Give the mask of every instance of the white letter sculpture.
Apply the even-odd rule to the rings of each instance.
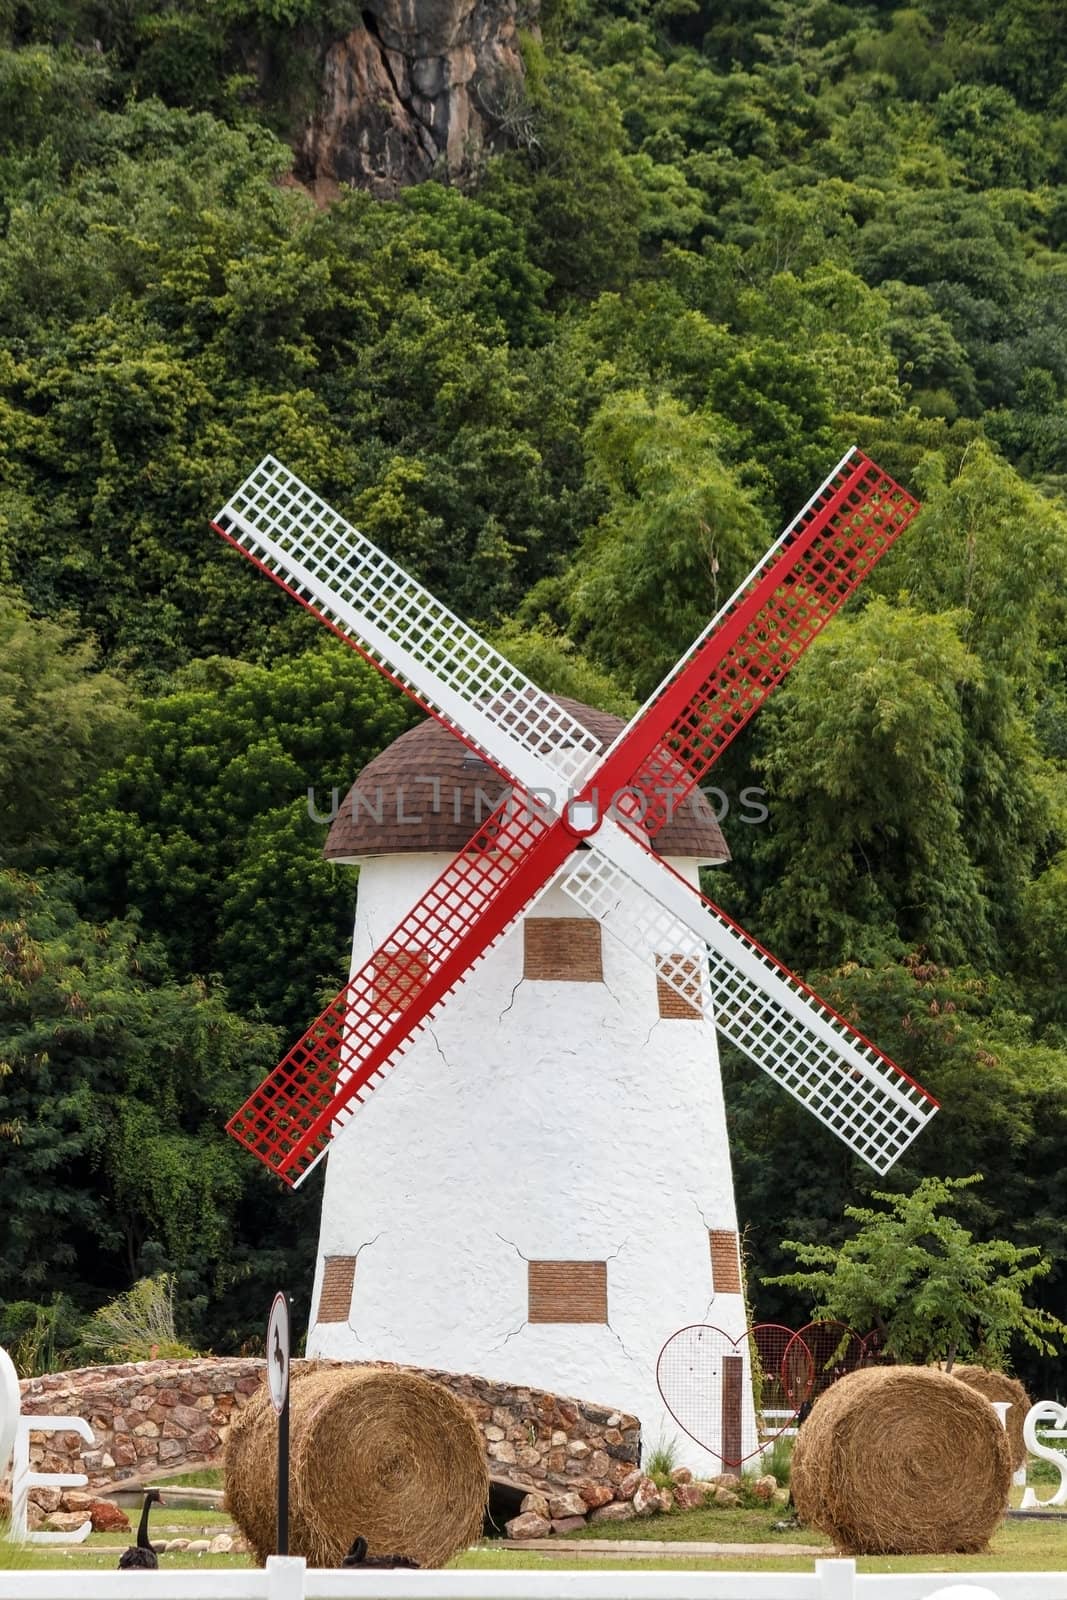
[[[1031,1454],[1056,1466],[1060,1473],[1060,1485],[1050,1499],[1039,1502],[1032,1488],[1027,1487],[1019,1509],[1029,1509],[1041,1506],[1057,1507],[1067,1504],[1067,1453],[1039,1440],[1037,1429],[1042,1426],[1047,1439],[1067,1440],[1067,1406],[1049,1401],[1035,1403],[1028,1413],[1024,1423],[1024,1443]]]
[[[32,1431],[75,1432],[90,1445],[95,1442],[91,1426],[78,1416],[38,1416],[20,1417],[20,1392],[16,1371],[7,1353],[0,1347],[0,1476],[5,1471],[13,1450],[11,1536],[17,1540],[46,1544],[83,1542],[91,1531],[91,1519],[87,1520],[74,1532],[30,1533],[27,1524],[28,1492],[33,1487],[81,1488],[86,1486],[89,1478],[83,1473],[40,1473],[31,1471],[29,1465],[29,1436]]]
[[[0,1478],[6,1473],[13,1451],[18,1424],[20,1407],[20,1392],[17,1374],[13,1364],[6,1351],[0,1346]]]

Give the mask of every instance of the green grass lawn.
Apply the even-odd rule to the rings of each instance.
[[[92,1533],[82,1544],[74,1546],[16,1546],[0,1541],[0,1567],[8,1569],[107,1569],[116,1567],[120,1551],[135,1542],[138,1514],[131,1512],[130,1532]],[[164,1506],[154,1508],[150,1525],[150,1535],[155,1542],[178,1538],[211,1540],[217,1534],[234,1531],[230,1515],[220,1511],[172,1509]],[[209,1566],[213,1568],[236,1568],[251,1565],[249,1555],[176,1551],[160,1555],[161,1565],[168,1567]]]
[[[768,1555],[707,1557],[656,1557],[640,1560],[639,1570],[753,1570],[811,1571],[815,1556],[789,1556],[788,1544],[825,1545],[827,1555],[833,1554],[828,1541],[814,1529],[799,1529],[775,1535],[768,1525],[781,1517],[780,1507],[776,1512],[734,1509],[702,1510],[612,1525],[588,1528],[559,1541],[563,1545],[606,1535],[624,1540],[704,1541],[723,1543],[767,1543]],[[971,1556],[878,1557],[859,1558],[859,1570],[873,1572],[974,1572],[1000,1570],[1067,1571],[1067,1520],[1005,1520],[986,1552]],[[559,1568],[566,1565],[566,1557],[510,1550],[503,1544],[483,1546],[465,1553],[452,1564],[462,1567],[500,1567]],[[581,1567],[610,1569],[639,1567],[632,1558],[582,1556]]]
[[[190,1539],[211,1538],[225,1532],[233,1532],[233,1519],[228,1512],[202,1509],[172,1509],[166,1506],[154,1506],[150,1521],[150,1537],[154,1542],[181,1537]],[[91,1533],[85,1544],[85,1548],[133,1544],[136,1539],[136,1531],[139,1513],[130,1512],[131,1529],[129,1533],[121,1532]]]
[[[816,1530],[800,1528],[774,1532],[774,1524],[791,1518],[791,1511],[779,1505],[756,1509],[713,1507],[684,1512],[676,1511],[667,1516],[638,1518],[619,1524],[590,1524],[565,1539],[567,1543],[592,1539],[704,1541],[722,1543],[767,1543],[774,1546],[793,1544],[813,1545],[825,1544],[829,1551],[829,1542]]]
[[[781,1508],[752,1510],[720,1508],[590,1527],[559,1542],[560,1547],[602,1537],[630,1540],[693,1541],[767,1545],[767,1555],[704,1557],[659,1555],[638,1561],[618,1556],[551,1555],[511,1549],[505,1541],[489,1541],[458,1556],[452,1564],[456,1568],[558,1570],[580,1563],[582,1570],[679,1570],[810,1571],[815,1557],[789,1554],[789,1544],[825,1545],[827,1555],[832,1554],[828,1542],[814,1530],[798,1529],[775,1534],[770,1525],[781,1518]],[[987,1551],[975,1556],[862,1558],[858,1564],[863,1571],[949,1573],[1000,1570],[1067,1570],[1067,1520],[1049,1519],[1008,1520],[1001,1526]],[[119,1550],[135,1540],[131,1534],[93,1534],[81,1547],[17,1547],[0,1544],[0,1566],[33,1569],[108,1569],[116,1567]],[[226,1512],[174,1509],[157,1507],[150,1526],[154,1539],[209,1538],[232,1527]],[[161,1567],[243,1568],[252,1564],[249,1555],[176,1552],[161,1555]]]
[[[224,1485],[224,1471],[220,1468],[206,1468],[169,1476],[155,1476],[146,1481],[165,1487],[169,1485],[190,1488],[199,1488],[222,1489]]]

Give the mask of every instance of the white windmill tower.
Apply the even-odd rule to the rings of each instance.
[[[456,853],[428,833],[425,850],[365,850],[350,983],[230,1122],[230,1131],[288,1183],[299,1184],[339,1134],[327,1178],[309,1350],[461,1368],[603,1400],[637,1413],[653,1441],[662,1412],[653,1374],[659,1345],[681,1322],[703,1320],[714,1295],[716,1324],[735,1337],[745,1327],[728,1152],[711,1022],[880,1173],[893,1163],[937,1108],[933,1100],[699,894],[696,868],[708,844],[672,854],[671,821],[728,744],[917,511],[916,503],[859,452],[850,451],[629,725],[604,744],[603,720],[545,695],[271,457],[259,466],[215,520],[218,532],[414,697],[445,726],[452,760],[485,762],[504,779],[505,798]],[[752,1435],[746,1340],[723,1367],[720,1458],[735,1461]],[[580,946],[591,963],[596,942],[603,981],[559,974]],[[422,776],[446,788],[443,749]],[[661,1017],[664,991],[682,1016]]]
[[[490,952],[439,1016],[411,1043],[404,1066],[361,1112],[361,1137],[337,1141],[328,1161],[308,1354],[348,1359],[388,1356],[412,1364],[478,1373],[610,1403],[641,1418],[647,1440],[678,1433],[658,1393],[655,1371],[658,1349],[674,1328],[709,1316],[735,1338],[745,1327],[734,1198],[714,1029],[702,1011],[698,967],[687,1000],[554,888]],[[361,864],[351,970],[358,971],[511,787],[445,728],[431,719],[400,737],[364,769],[329,830],[327,857]],[[660,831],[656,851],[697,888],[699,866],[728,859],[715,816],[698,791]],[[564,699],[557,703],[607,748],[622,729],[622,720]]]

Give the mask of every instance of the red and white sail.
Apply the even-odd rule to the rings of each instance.
[[[651,840],[918,511],[917,503],[859,451],[850,451],[603,756],[586,730],[275,460],[267,457],[219,514],[215,526],[226,539],[512,780],[516,792],[479,831],[232,1120],[229,1130],[288,1182],[300,1183],[362,1101],[470,970],[554,882],[686,998],[708,986],[718,1029],[880,1173],[889,1168],[938,1108],[935,1101],[652,853]],[[404,981],[382,986],[380,972],[401,963]]]

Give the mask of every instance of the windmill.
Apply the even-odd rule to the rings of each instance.
[[[387,1123],[386,1106],[412,1110],[392,1072],[403,1055],[420,1070],[419,1051],[445,1055],[436,1036],[507,948],[509,933],[543,906],[600,924],[625,985],[651,975],[697,1015],[711,1083],[718,1085],[709,1022],[878,1172],[886,1172],[937,1109],[936,1102],[699,892],[696,870],[656,854],[654,847],[675,814],[802,652],[914,517],[918,504],[862,453],[851,449],[632,720],[606,747],[573,710],[545,694],[272,457],[265,459],[220,512],[213,526],[225,539],[409,694],[506,781],[509,793],[453,859],[435,865],[430,881],[409,881],[415,898],[386,937],[355,942],[352,978],[231,1121],[228,1130],[286,1183],[300,1184],[364,1105],[367,1122]],[[639,1350],[619,1338],[610,1309],[602,1323],[624,1349],[629,1393],[649,1395],[644,1411],[658,1408],[653,1373],[657,1349],[676,1322],[656,1325]],[[448,1205],[456,1229],[470,1229],[492,1199],[476,1187],[464,1208],[463,1175],[450,1168]],[[728,1191],[730,1187],[722,1103],[714,1092],[693,1124],[698,1136],[717,1120],[713,1158]],[[645,1316],[668,1315],[671,1244],[649,1241],[657,1259]],[[488,1317],[479,1290],[470,1297],[466,1324],[493,1323],[513,1365],[522,1343],[515,1318]],[[737,1264],[715,1317],[732,1336],[745,1326]],[[463,1145],[467,1173],[494,1135],[471,1130],[469,1103],[450,1133]],[[579,1267],[590,1255],[541,1257],[506,1239],[533,1283],[535,1266]],[[449,1064],[434,1102],[435,1128],[446,1121],[463,1074]],[[416,1138],[391,1184],[417,1196],[419,1182],[410,1170],[423,1151]],[[341,1140],[336,1165],[351,1162],[344,1183],[360,1187],[357,1139]],[[605,1375],[583,1389],[621,1403],[602,1353],[589,1361]],[[668,1080],[663,1088],[685,1125],[684,1089]],[[410,1342],[399,1332],[400,1349],[378,1352],[416,1361]],[[481,1281],[468,1247],[459,1248],[469,1277]],[[678,1154],[669,1148],[652,1154],[662,1171]],[[327,1263],[320,1257],[315,1300],[321,1300]],[[486,1368],[468,1343],[467,1369]],[[562,1388],[530,1373],[524,1380]],[[535,1183],[559,1182],[543,1170]],[[638,1127],[649,1108],[636,1103]]]

